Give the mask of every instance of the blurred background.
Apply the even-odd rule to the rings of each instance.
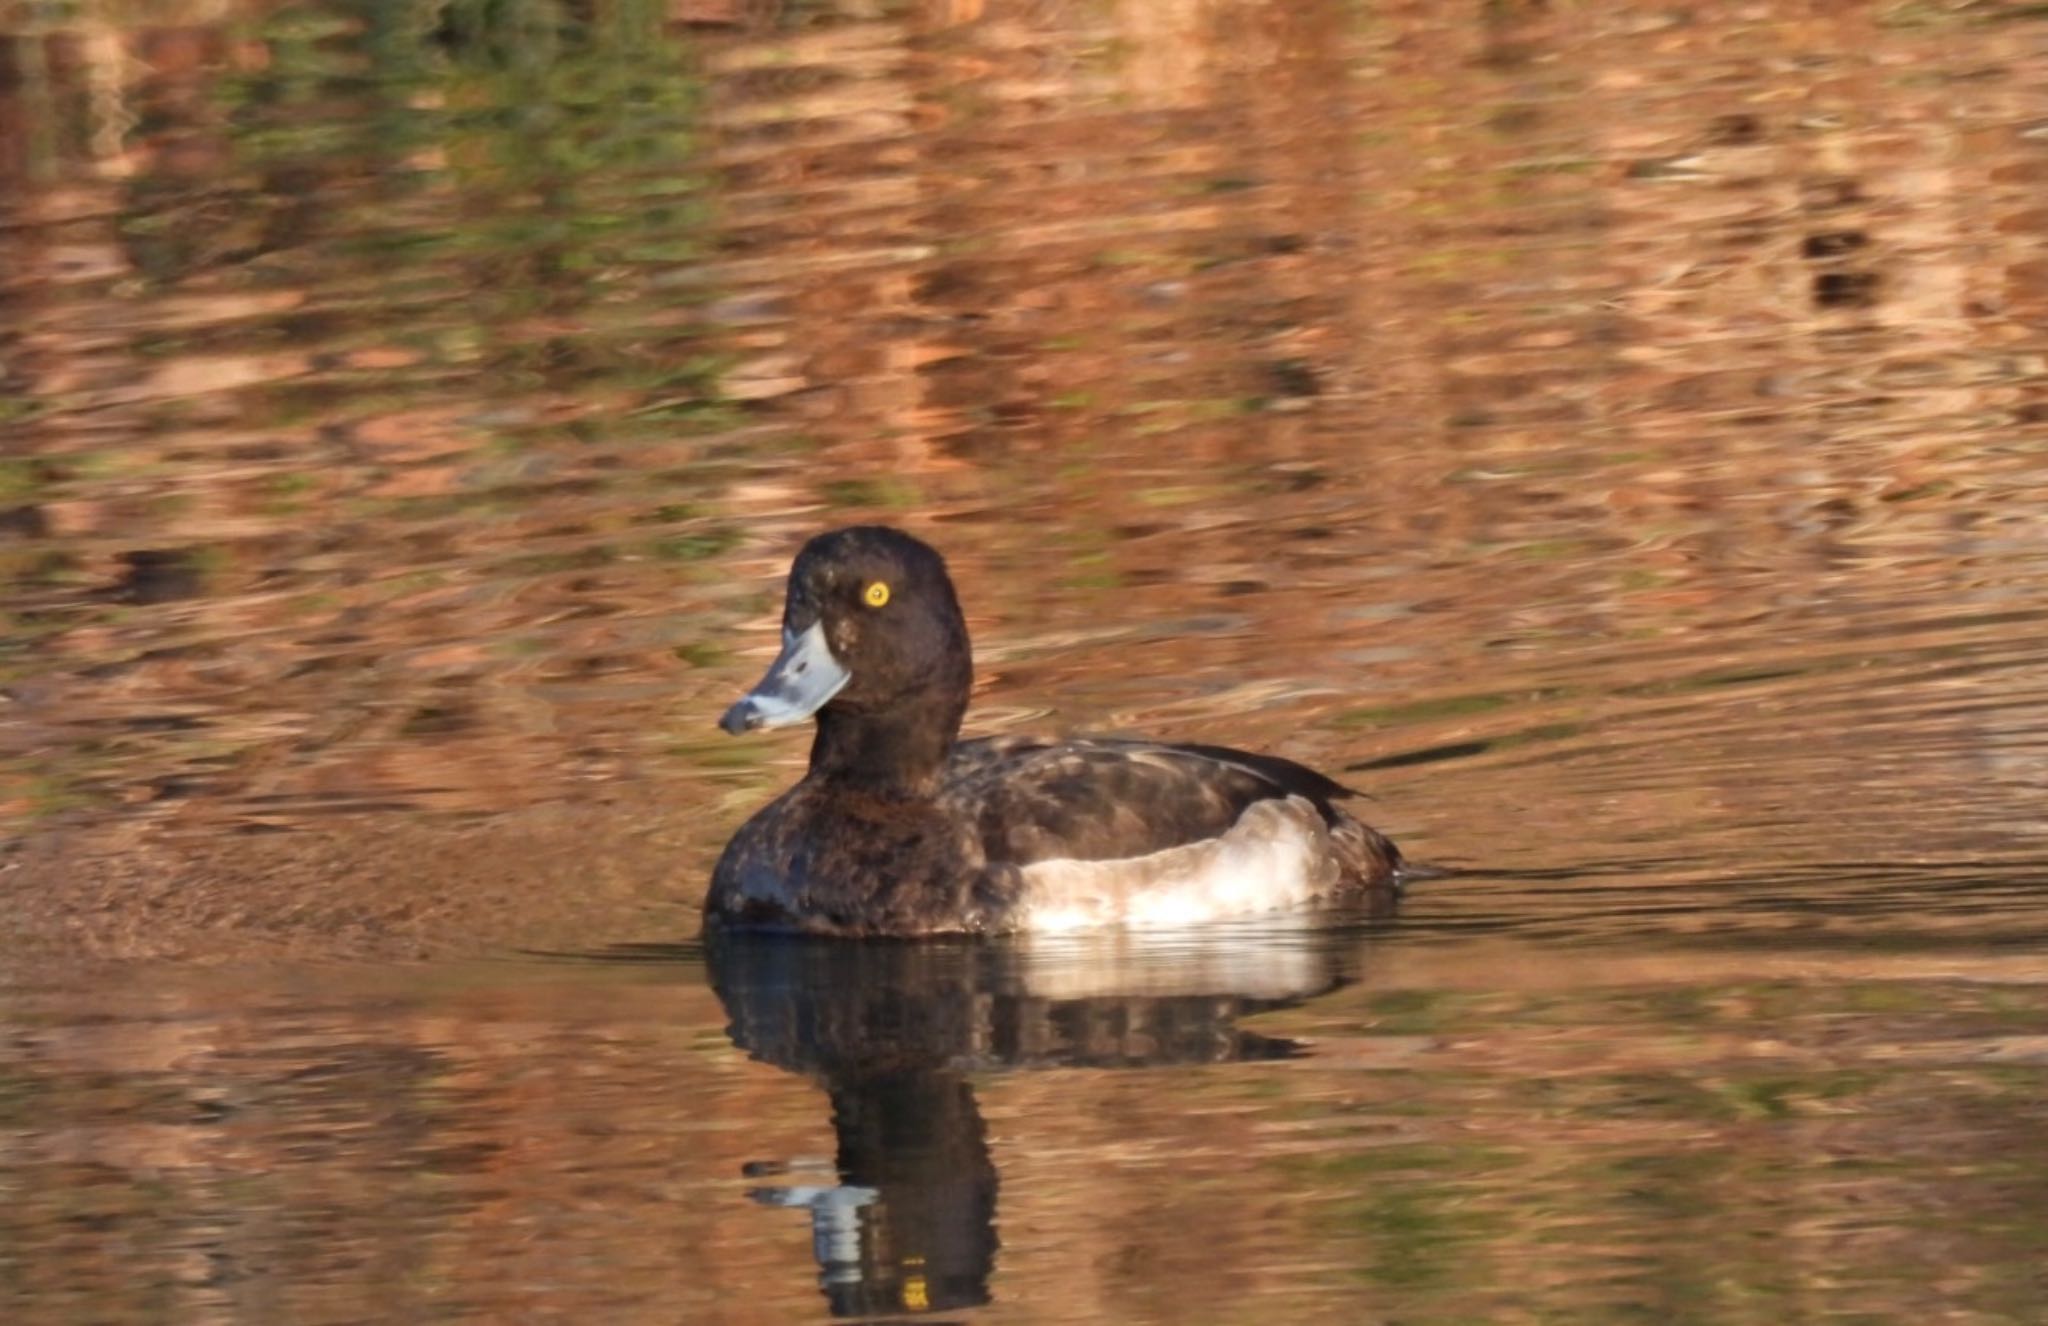
[[[544,1278],[567,1311],[676,1290],[700,1321],[822,1311],[790,1211],[652,1248],[608,1241],[570,1176],[598,1174],[619,1215],[733,1213],[741,1158],[833,1143],[815,1092],[731,1042],[698,953],[580,976],[514,956],[690,940],[711,861],[733,827],[802,770],[805,733],[728,740],[713,722],[773,654],[783,571],[804,537],[853,520],[901,523],[948,554],[977,640],[976,730],[1128,732],[1278,750],[1367,789],[1364,816],[1459,877],[1422,888],[1305,1022],[1340,1051],[1285,1074],[1016,1079],[989,1109],[1003,1181],[1053,1203],[1005,1232],[992,1301],[1021,1320],[1356,1320],[1356,1310],[1542,1320],[1528,1302],[1673,1320],[1783,1320],[1826,1305],[2021,1321],[2042,1302],[2048,825],[2048,11],[1989,0],[1469,0],[0,0],[0,883],[21,1046],[0,1092],[99,1120],[53,1136],[17,1123],[4,1173],[38,1190],[99,1182],[77,1218],[34,1205],[10,1217],[53,1281],[10,1281],[104,1320],[175,1301],[211,1320],[501,1313]],[[251,1155],[292,1156],[372,1089],[408,1103],[314,1166],[334,1202],[277,1223],[297,1192],[245,1201]],[[113,1298],[85,1228],[150,1231],[148,1268]],[[1099,1147],[1004,1153],[1001,1136],[1063,1115]],[[298,973],[229,979],[92,965],[154,956]],[[513,1155],[563,1179],[537,1207],[496,1190]],[[520,1240],[559,1215],[578,1260],[527,1268]],[[1160,1195],[1186,1163],[1216,1201],[1196,1214]],[[447,1184],[392,1203],[395,1166]],[[255,1132],[200,1145],[217,1112]],[[435,1242],[479,1211],[506,1223]]]

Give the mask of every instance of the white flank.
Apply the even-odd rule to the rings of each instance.
[[[1173,927],[1297,906],[1332,890],[1340,874],[1322,817],[1306,798],[1292,797],[1254,802],[1228,831],[1217,838],[1131,858],[1104,861],[1048,860],[1023,868],[1024,904],[1017,929],[1052,934],[1092,927],[1126,926],[1145,928]]]

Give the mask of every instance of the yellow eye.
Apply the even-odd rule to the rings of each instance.
[[[890,588],[886,582],[877,581],[869,583],[863,593],[864,602],[870,607],[878,608],[888,603],[891,593]]]

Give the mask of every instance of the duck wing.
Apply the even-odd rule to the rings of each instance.
[[[1390,874],[1398,860],[1391,845],[1333,804],[1357,792],[1291,760],[1216,746],[1105,738],[1079,738],[1055,741],[1007,737],[962,742],[954,749],[941,795],[963,820],[975,825],[988,861],[1023,866],[1049,860],[1102,861],[1129,858],[1200,842],[1226,834],[1256,802],[1298,797],[1311,804],[1331,830],[1362,831],[1361,851],[1383,857],[1383,862],[1359,861],[1363,876]]]

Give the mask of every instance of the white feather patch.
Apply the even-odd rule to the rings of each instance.
[[[1220,837],[1131,858],[1097,861],[1052,859],[1023,868],[1023,904],[1016,928],[1041,933],[1110,926],[1171,927],[1295,906],[1332,891],[1340,872],[1321,814],[1303,797],[1256,801]]]

